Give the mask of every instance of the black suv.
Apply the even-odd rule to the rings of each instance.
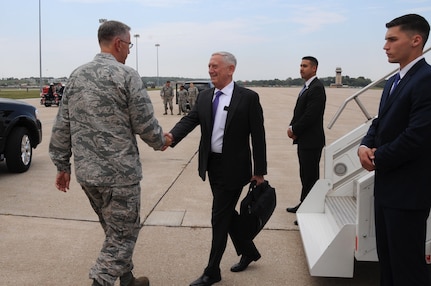
[[[177,82],[176,85],[176,91],[177,95],[178,93],[179,88],[182,84],[187,91],[190,86],[190,83],[193,83],[195,87],[197,87],[199,92],[206,89],[214,87],[211,81],[207,80],[191,80],[193,81]]]
[[[19,173],[27,171],[31,165],[32,155],[32,149],[37,147],[37,145],[41,143],[42,137],[42,126],[40,121],[37,117],[37,109],[33,106],[24,102],[10,99],[0,98],[0,161],[6,160],[7,167],[10,172]]]
[[[178,104],[178,91],[180,90],[180,86],[184,86],[185,89],[188,90],[190,86],[190,83],[193,83],[194,85],[198,90],[198,92],[201,92],[203,90],[214,87],[214,86],[211,81],[207,80],[191,80],[193,81],[178,82],[175,84],[176,96],[176,104]]]

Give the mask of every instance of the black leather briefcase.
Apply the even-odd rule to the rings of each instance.
[[[236,236],[241,239],[252,240],[263,228],[270,218],[276,206],[276,193],[274,188],[270,186],[269,182],[265,180],[263,183],[257,186],[255,181],[250,183],[248,193],[241,202],[240,207],[240,214],[235,214],[231,231],[233,231]]]

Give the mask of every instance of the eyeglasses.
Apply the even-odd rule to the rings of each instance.
[[[120,40],[120,41],[125,43],[129,45],[129,49],[132,49],[133,45],[133,43],[125,41],[121,39]]]

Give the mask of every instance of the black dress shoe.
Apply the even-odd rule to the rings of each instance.
[[[289,207],[285,210],[288,212],[292,213],[296,213],[299,208],[301,205],[301,203],[300,203],[294,207]]]
[[[204,274],[196,280],[191,283],[190,286],[208,286],[213,285],[213,284],[218,282],[221,281],[221,277],[220,276],[215,278],[208,276]]]
[[[260,253],[256,258],[253,259],[248,257],[244,255],[241,256],[240,262],[232,266],[230,270],[233,272],[240,272],[246,269],[251,262],[259,260],[261,257]]]
[[[298,225],[298,223],[296,219],[294,222],[294,223],[297,227]]]

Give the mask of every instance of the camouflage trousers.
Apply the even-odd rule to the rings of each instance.
[[[168,109],[168,105],[171,112],[172,110],[173,112],[173,97],[163,97],[163,101],[165,113]]]
[[[196,101],[196,97],[192,96],[190,96],[189,99],[190,109],[193,109],[194,106]]]
[[[133,268],[132,256],[141,226],[140,221],[140,184],[129,186],[107,187],[81,186],[88,197],[92,207],[98,216],[101,224],[105,233],[105,240],[95,264],[91,269],[89,275],[90,279],[96,279],[101,285],[108,286],[114,285],[116,279],[126,273],[130,272]]]
[[[179,114],[184,113],[188,112],[187,111],[187,107],[186,109],[187,104],[187,100],[184,98],[179,98],[178,104],[179,110]]]

